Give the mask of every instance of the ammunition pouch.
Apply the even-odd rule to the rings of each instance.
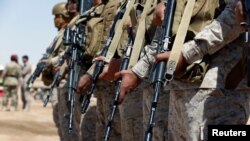
[[[174,77],[183,81],[189,82],[192,83],[201,83],[209,67],[210,60],[210,56],[208,55],[206,55],[202,60],[195,62],[190,65],[186,68],[187,69],[178,75]]]

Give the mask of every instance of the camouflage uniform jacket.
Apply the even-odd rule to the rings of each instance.
[[[20,65],[19,65],[15,62],[14,61],[10,62],[9,64],[7,64],[3,73],[3,85],[6,86],[18,86],[19,84],[19,80],[21,77],[21,69]]]
[[[224,88],[224,82],[226,74],[229,73],[232,68],[240,59],[239,55],[241,52],[242,48],[238,47],[230,48],[229,47],[223,48],[227,44],[235,40],[243,31],[241,27],[236,23],[234,10],[235,4],[237,0],[230,0],[227,6],[220,16],[209,25],[207,26],[200,32],[194,37],[194,39],[184,44],[184,47],[182,51],[183,55],[189,64],[190,64],[198,60],[203,58],[204,55],[208,54],[212,55],[212,62],[210,68],[206,74],[202,84],[197,84],[181,82],[182,81],[173,80],[170,86],[165,89],[182,89],[205,88]],[[139,77],[143,78],[147,77],[150,69],[150,65],[155,62],[154,56],[156,52],[155,44],[147,47],[147,54],[142,57],[135,67],[132,69]],[[226,68],[219,65],[221,60],[226,60],[231,61]]]

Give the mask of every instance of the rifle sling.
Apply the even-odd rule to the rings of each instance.
[[[180,57],[180,56],[184,42],[188,29],[191,19],[194,7],[196,0],[188,0],[188,1],[183,14],[180,25],[177,31],[176,37],[174,42],[170,56],[168,60],[167,65],[166,73],[167,79],[171,79],[173,75]],[[169,77],[170,75],[170,78]]]
[[[107,53],[105,57],[105,62],[110,62],[114,55],[116,51],[122,35],[124,31],[124,25],[128,20],[131,9],[132,9],[135,2],[135,0],[129,0],[128,3],[127,8],[126,6],[126,10],[124,14],[124,15],[121,20],[117,26],[116,31],[115,29],[115,34],[112,41]]]
[[[151,9],[151,6],[156,4],[153,4],[157,2],[156,0],[147,0],[144,6],[142,15],[141,16],[139,20],[139,23],[135,39],[135,41],[132,48],[133,48],[133,49],[130,60],[129,65],[128,69],[129,68],[132,68],[137,62],[138,61],[141,50],[144,45],[145,40],[144,36],[145,38],[146,26],[146,18],[148,14]]]

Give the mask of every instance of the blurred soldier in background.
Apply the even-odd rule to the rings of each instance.
[[[20,80],[21,76],[21,70],[20,65],[16,62],[18,62],[18,56],[14,54],[15,55],[11,55],[11,62],[8,64],[6,66],[3,73],[3,79],[4,91],[4,95],[3,104],[4,110],[8,111],[13,110],[17,110],[18,103],[18,99],[17,90]]]
[[[2,110],[2,105],[3,107],[2,103],[3,101],[3,80],[2,75],[4,68],[4,66],[0,65],[0,110]]]
[[[22,109],[25,111],[29,111],[31,102],[31,98],[29,89],[27,87],[26,81],[28,80],[30,76],[32,71],[32,67],[30,63],[28,62],[29,60],[28,56],[26,55],[25,54],[22,58],[23,63],[22,70],[22,74],[23,82],[21,86],[21,97],[23,104]]]

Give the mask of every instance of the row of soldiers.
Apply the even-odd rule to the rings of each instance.
[[[189,141],[208,140],[207,126],[211,124],[246,124],[249,116],[249,89],[246,84],[246,70],[247,46],[242,37],[247,27],[242,25],[246,20],[244,1],[238,0],[161,0],[125,0],[121,1],[113,0],[68,0],[68,3],[59,3],[52,9],[55,16],[55,24],[58,29],[58,33],[51,45],[47,50],[48,56],[39,61],[44,64],[42,75],[44,83],[54,89],[55,79],[58,86],[58,103],[54,105],[54,117],[57,121],[58,132],[62,141],[98,140],[123,141],[138,141],[142,140],[149,141]],[[96,112],[88,113],[91,109],[89,105],[93,92],[97,100]],[[91,122],[86,120],[89,114],[95,114],[90,119],[97,123],[94,128],[88,126]],[[179,45],[181,51],[177,51]],[[171,59],[177,56],[177,60]],[[91,3],[91,7],[86,6]]]

